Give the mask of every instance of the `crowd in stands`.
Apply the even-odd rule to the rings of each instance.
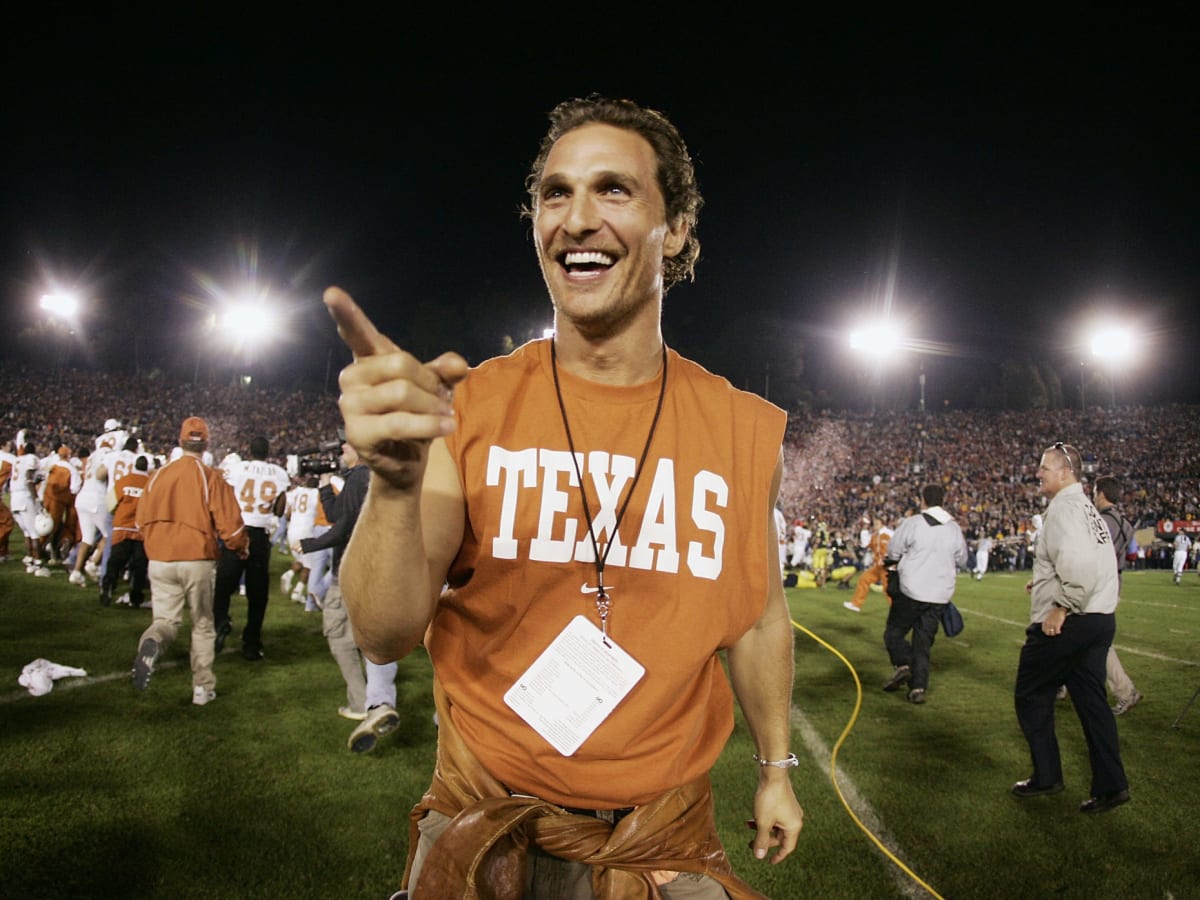
[[[1027,531],[1031,517],[1045,508],[1034,475],[1041,450],[1058,439],[1080,448],[1088,475],[1114,474],[1126,482],[1125,512],[1142,528],[1164,519],[1200,518],[1200,407],[1173,405],[1031,411],[961,410],[864,414],[841,412],[792,412],[789,421],[780,505],[788,520],[822,521],[857,536],[862,515],[877,515],[890,524],[914,509],[920,485],[933,480],[946,485],[947,503],[967,531],[1010,537]],[[49,376],[0,365],[0,394],[5,400],[0,439],[9,440],[23,427],[41,455],[64,443],[75,450],[91,446],[104,421],[112,416],[134,431],[152,453],[168,454],[175,444],[179,422],[188,415],[202,415],[210,425],[210,448],[218,461],[228,452],[244,453],[252,436],[267,436],[275,460],[335,438],[340,419],[335,396],[268,389],[239,383],[224,385],[173,383],[161,378],[61,370]]]
[[[91,447],[105,420],[114,417],[135,434],[151,453],[167,455],[177,442],[179,423],[189,415],[200,415],[210,424],[210,449],[218,461],[230,451],[244,455],[252,437],[266,436],[277,458],[335,439],[340,419],[335,396],[298,391],[289,392],[238,383],[219,385],[171,382],[155,376],[104,375],[67,369],[50,376],[0,365],[0,394],[5,400],[0,440],[9,441],[22,427],[42,455],[64,443],[74,451]]]
[[[892,524],[915,509],[920,484],[935,481],[946,485],[948,505],[967,531],[1009,537],[1024,532],[1046,503],[1038,493],[1036,470],[1041,451],[1058,439],[1076,446],[1083,453],[1085,476],[1117,475],[1128,489],[1122,509],[1142,528],[1164,519],[1180,520],[1200,518],[1200,407],[1172,405],[1035,411],[961,410],[866,415],[850,413],[793,413],[789,420],[781,503],[785,516],[851,528],[864,514],[877,515]]]

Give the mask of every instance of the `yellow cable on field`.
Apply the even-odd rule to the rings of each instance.
[[[877,836],[868,829],[855,813],[847,801],[838,782],[836,764],[838,752],[857,720],[862,702],[862,686],[858,674],[848,659],[838,650],[820,637],[794,620],[790,621],[794,628],[806,635],[837,657],[850,671],[856,686],[856,701],[852,715],[833,748],[830,760],[830,778],[840,801],[856,825],[877,847],[880,851],[914,881],[937,900],[944,900],[939,893],[924,881],[882,843]]]

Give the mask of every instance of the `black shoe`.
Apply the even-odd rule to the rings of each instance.
[[[1092,797],[1080,804],[1079,811],[1086,814],[1108,811],[1129,802],[1131,798],[1128,789],[1124,789],[1094,797]]]
[[[910,703],[919,705],[925,703],[925,689],[916,688],[909,691],[907,695],[907,699]]]
[[[217,624],[216,631],[216,636],[214,644],[216,655],[222,652],[227,636],[231,633],[232,627],[232,623],[230,619],[224,619]]]
[[[906,665],[897,666],[891,678],[882,688],[885,692],[893,692],[897,690],[908,681],[910,673],[910,667]]]
[[[132,679],[135,689],[143,691],[147,688],[160,651],[158,643],[154,638],[146,638],[140,643],[132,670]]]
[[[1018,798],[1025,799],[1041,796],[1047,796],[1061,793],[1064,789],[1064,784],[1059,782],[1046,786],[1034,786],[1032,777],[1015,783],[1011,789],[1011,793]]]
[[[112,600],[111,588],[103,587],[99,596],[99,602],[104,607],[110,607]]]
[[[264,655],[261,646],[247,645],[243,644],[242,653],[243,658],[249,661],[258,661],[263,659]]]

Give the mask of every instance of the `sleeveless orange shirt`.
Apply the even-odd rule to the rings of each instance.
[[[446,440],[463,484],[467,516],[463,543],[447,577],[453,591],[441,600],[427,646],[463,737],[488,770],[511,790],[571,806],[593,808],[636,806],[710,771],[733,727],[732,694],[718,655],[754,625],[765,607],[768,576],[778,574],[777,551],[767,540],[771,483],[784,433],[784,412],[668,350],[666,398],[641,477],[614,541],[612,525],[631,483],[654,417],[661,380],[627,388],[596,384],[559,371],[564,401],[601,553],[612,539],[603,578],[612,601],[608,635],[647,669],[641,680],[571,757],[564,757],[505,704],[503,695],[576,615],[597,624],[595,558],[555,389],[549,341],[542,340],[478,367],[454,390],[458,429]]]

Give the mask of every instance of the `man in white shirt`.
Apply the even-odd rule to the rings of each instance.
[[[945,606],[953,598],[958,568],[966,566],[968,555],[966,543],[959,525],[943,507],[945,492],[941,484],[927,484],[922,489],[923,508],[920,514],[908,517],[898,526],[888,545],[887,566],[896,568],[899,576],[899,593],[889,591],[892,601],[884,633],[884,642],[895,672],[882,689],[891,693],[908,682],[907,700],[915,704],[924,704],[930,669],[930,652]],[[906,637],[911,630],[912,640]]]
[[[1186,532],[1178,531],[1173,543],[1174,554],[1173,561],[1174,583],[1179,586],[1184,571],[1187,565],[1187,561],[1192,542]]]
[[[984,528],[976,544],[975,568],[973,573],[976,580],[980,581],[987,572],[990,558],[990,554],[994,541]]]
[[[1115,611],[1119,597],[1119,577],[1109,528],[1080,485],[1081,458],[1075,447],[1059,442],[1044,451],[1038,471],[1040,492],[1049,499],[1036,549],[1033,577],[1026,587],[1031,597],[1031,616],[1017,671],[1015,703],[1017,717],[1030,749],[1033,773],[1013,786],[1010,793],[1022,799],[1059,793],[1064,789],[1062,765],[1054,725],[1054,705],[1059,686],[1066,685],[1085,735],[1092,772],[1090,798],[1079,806],[1081,813],[1094,813],[1112,809],[1130,800],[1128,784],[1120,755],[1116,720],[1106,698],[1106,661],[1115,631]]]
[[[45,577],[51,573],[43,564],[41,542],[37,535],[35,519],[40,509],[36,496],[36,482],[39,462],[33,443],[18,446],[10,478],[10,500],[12,512],[25,537],[27,554],[24,559],[28,573]]]
[[[96,447],[84,461],[83,481],[82,486],[76,496],[75,505],[81,535],[73,570],[68,577],[70,582],[81,587],[86,585],[85,572],[98,580],[102,577],[101,569],[90,562],[89,557],[102,540],[107,542],[111,535],[111,515],[107,508],[107,495],[110,482],[109,467],[118,448],[117,438],[124,436],[125,432],[107,430],[96,439]],[[107,420],[106,427],[111,423],[116,420]]]
[[[809,542],[812,535],[811,530],[807,528],[803,520],[796,518],[793,528],[793,546],[791,562],[792,567],[798,569],[802,567],[807,555]]]

